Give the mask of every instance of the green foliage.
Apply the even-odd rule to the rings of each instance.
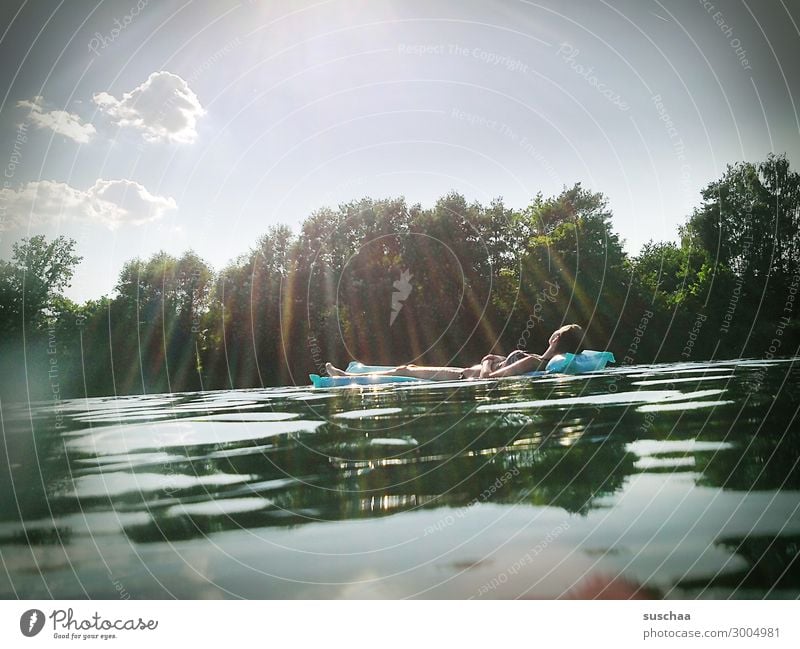
[[[404,199],[376,200],[367,198],[320,210],[304,221],[296,234],[284,226],[271,227],[252,247],[217,274],[192,250],[178,258],[164,252],[125,263],[112,296],[78,305],[62,297],[78,261],[74,241],[36,237],[17,243],[11,261],[0,261],[0,330],[6,355],[18,352],[25,323],[30,358],[44,360],[55,339],[64,395],[175,391],[301,383],[326,360],[344,364],[353,357],[371,363],[469,364],[490,351],[507,352],[517,347],[542,350],[551,331],[564,322],[579,322],[587,329],[586,347],[612,350],[628,363],[762,355],[781,317],[789,317],[782,334],[782,352],[795,353],[800,335],[796,311],[786,312],[788,291],[800,269],[800,179],[783,156],[770,156],[761,164],[741,163],[729,166],[723,176],[703,189],[700,203],[680,231],[680,242],[648,242],[634,258],[625,253],[605,197],[576,184],[547,199],[539,193],[523,210],[510,209],[497,197],[486,207],[455,193],[446,194],[430,209],[407,205]]]
[[[690,294],[704,303],[721,335],[718,353],[735,356],[763,354],[763,336],[775,336],[775,322],[782,317],[798,318],[796,310],[785,312],[787,291],[800,271],[800,175],[792,171],[785,156],[771,154],[761,164],[741,163],[728,166],[722,178],[709,184],[701,193],[704,202],[694,212],[681,232],[684,244],[702,253],[702,260],[694,259],[695,267],[699,266],[695,281],[689,288]]]
[[[12,244],[12,258],[10,262],[0,260],[0,333],[5,336],[16,336],[22,333],[24,326],[34,330],[42,325],[45,319],[52,314],[55,303],[63,289],[68,286],[74,272],[74,268],[82,258],[74,254],[75,241],[60,236],[49,243],[42,234]]]
[[[704,202],[693,214],[683,231],[684,236],[705,251],[713,264],[729,268],[739,277],[747,275],[758,281],[763,281],[769,274],[785,276],[796,274],[800,263],[800,174],[790,171],[788,160],[783,156],[771,155],[761,164],[743,163],[728,166],[724,175],[720,180],[711,183],[701,192]]]

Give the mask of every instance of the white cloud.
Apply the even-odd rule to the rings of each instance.
[[[197,137],[196,125],[198,118],[206,113],[195,94],[180,76],[164,71],[151,73],[146,81],[130,92],[123,94],[120,100],[105,92],[95,94],[93,99],[100,109],[109,115],[114,122],[122,126],[132,126],[141,130],[145,139],[149,141],[171,141],[181,143],[192,143]]]
[[[139,225],[161,219],[167,211],[176,209],[177,205],[173,198],[154,195],[137,182],[125,179],[117,180],[98,179],[88,190],[77,189],[65,183],[44,180],[29,182],[16,190],[7,189],[0,192],[0,198],[5,206],[5,218],[0,224],[0,230],[30,225],[45,225],[62,221],[87,221],[102,224],[112,230],[124,224]]]
[[[29,120],[38,128],[45,128],[72,139],[79,143],[88,143],[97,131],[92,124],[84,124],[79,116],[63,110],[43,111],[43,97],[35,96],[31,101],[25,100],[17,102],[17,107],[29,109]]]

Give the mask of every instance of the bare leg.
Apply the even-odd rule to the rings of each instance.
[[[325,365],[326,370],[329,376],[346,376],[347,374],[346,372],[333,366],[329,361]]]
[[[462,373],[464,378],[477,378],[481,376],[481,365],[474,365],[464,369]]]
[[[329,376],[354,376],[377,375],[395,375],[397,370],[402,368],[395,368],[387,370],[365,373],[365,372],[358,373],[354,372],[348,372],[335,367],[329,361],[325,366]]]
[[[394,375],[415,378],[431,380],[458,380],[465,371],[465,368],[457,367],[434,367],[410,365],[397,367],[389,373]]]
[[[457,380],[466,369],[458,367],[431,367],[411,365],[404,365],[388,370],[378,372],[362,373],[349,373],[335,367],[330,363],[326,363],[326,370],[330,376],[367,376],[372,375],[399,376],[432,380]],[[467,372],[473,368],[468,368]]]

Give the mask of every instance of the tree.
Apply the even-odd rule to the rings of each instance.
[[[757,164],[744,162],[728,166],[722,178],[709,184],[702,192],[703,204],[695,210],[681,232],[684,239],[704,256],[696,285],[691,291],[713,307],[711,311],[715,316],[728,315],[728,320],[717,324],[724,340],[720,351],[726,355],[740,356],[749,353],[762,354],[760,339],[764,336],[772,337],[777,319],[788,316],[784,311],[787,289],[800,270],[800,175],[791,171],[786,156],[770,154],[765,161]],[[797,325],[789,325],[788,331],[797,334]]]
[[[210,266],[191,249],[178,258],[163,251],[157,252],[147,260],[134,259],[124,265],[115,288],[116,296],[102,305],[107,321],[109,351],[114,368],[113,382],[121,392],[144,392],[200,389],[200,351],[206,344],[206,335],[202,323],[209,309],[213,272]]]
[[[519,346],[536,352],[544,348],[551,330],[565,322],[578,322],[587,329],[586,347],[611,350],[625,359],[634,336],[638,337],[634,362],[683,360],[691,334],[690,359],[764,355],[764,341],[781,335],[782,350],[795,351],[800,332],[790,296],[800,269],[800,179],[783,156],[770,156],[763,162],[734,164],[701,192],[701,202],[680,230],[680,243],[649,241],[633,259],[626,255],[605,196],[576,184],[549,198],[538,193],[523,210],[509,209],[499,197],[487,207],[451,191],[426,210],[401,198],[382,200],[365,198],[312,213],[296,235],[286,226],[271,227],[252,247],[217,274],[191,249],[179,257],[163,252],[125,263],[112,296],[78,305],[62,295],[80,258],[74,254],[74,240],[33,237],[16,243],[12,260],[0,261],[0,338],[5,360],[15,351],[22,356],[21,334],[23,321],[29,351],[58,339],[60,375],[76,394],[98,394],[247,387],[302,382],[326,360],[341,363],[353,358],[373,363],[472,363],[489,351],[508,352]],[[643,335],[636,334],[645,313],[649,322]],[[45,352],[30,357],[48,360]]]
[[[534,348],[544,345],[553,328],[564,322],[579,322],[587,329],[587,340],[605,346],[611,339],[628,300],[630,284],[630,268],[619,237],[613,230],[606,198],[602,194],[584,190],[579,183],[570,188],[565,188],[558,196],[545,200],[539,195],[525,211],[523,218],[531,235],[520,258],[519,298],[513,319],[516,324],[510,328],[522,341],[522,335]]]
[[[75,267],[83,258],[74,254],[76,241],[60,236],[50,242],[41,234],[12,245],[12,262],[0,261],[0,332],[9,337],[21,333],[23,326],[35,328],[41,325],[48,316],[52,316],[55,302],[65,288],[69,286]]]
[[[709,184],[701,193],[704,204],[695,210],[682,233],[708,254],[710,260],[715,264],[730,268],[739,278],[748,275],[762,284],[769,274],[785,276],[797,273],[800,263],[800,175],[790,170],[786,157],[770,154],[765,162],[757,164],[743,162],[728,166],[722,178]]]
[[[8,365],[9,371],[0,372],[0,393],[11,400],[34,394],[37,398],[52,394],[51,379],[47,375],[54,352],[61,352],[60,375],[68,375],[69,362],[66,353],[71,333],[67,331],[67,323],[75,323],[68,315],[77,307],[62,295],[62,291],[69,286],[75,267],[82,258],[74,254],[76,241],[62,237],[49,241],[41,234],[13,244],[11,261],[0,260],[0,357]]]

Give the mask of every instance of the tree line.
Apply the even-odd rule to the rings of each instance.
[[[0,260],[0,354],[3,359],[0,396],[17,399],[208,390],[308,383],[308,372],[320,372],[325,359],[342,364],[353,358],[372,364],[416,363],[458,365],[472,364],[489,352],[507,353],[515,348],[542,351],[550,333],[562,323],[577,322],[585,326],[587,348],[611,350],[624,364],[796,355],[800,338],[795,298],[800,274],[800,178],[784,156],[771,155],[761,163],[735,163],[701,191],[699,204],[679,229],[679,242],[649,241],[636,256],[625,253],[605,197],[575,184],[553,197],[536,196],[524,209],[511,209],[498,198],[486,206],[450,192],[427,210],[402,198],[385,200],[363,199],[312,213],[295,234],[286,226],[271,227],[253,247],[218,272],[191,250],[178,257],[162,252],[124,264],[112,295],[78,304],[63,295],[80,260],[73,239],[34,236],[15,243],[11,260]]]

